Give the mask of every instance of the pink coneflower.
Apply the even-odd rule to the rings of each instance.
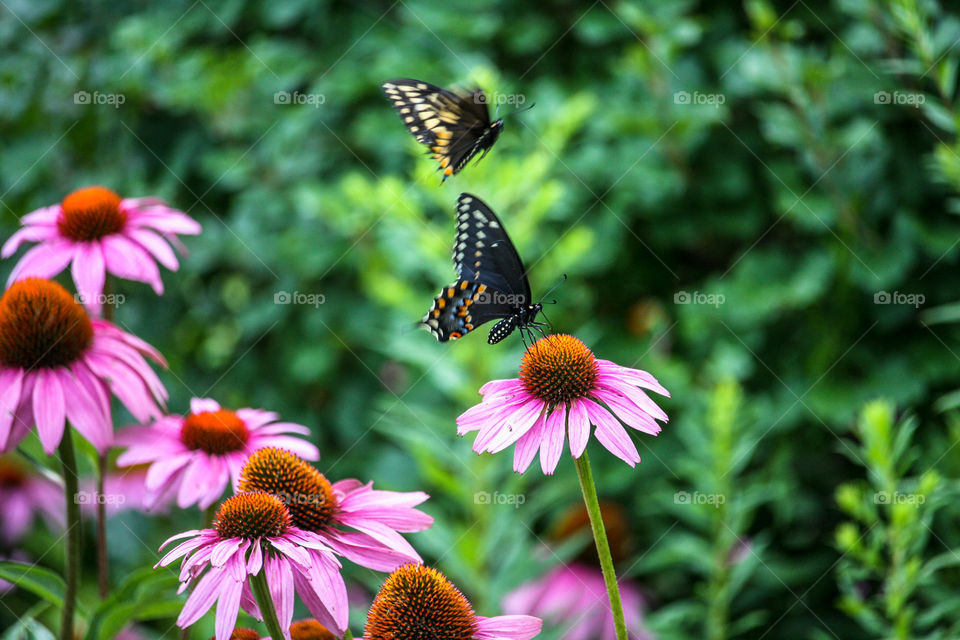
[[[146,489],[146,478],[151,465],[143,464],[121,469],[110,468],[104,478],[103,495],[98,495],[96,478],[90,477],[81,479],[80,483],[81,495],[85,496],[81,503],[81,508],[92,513],[96,511],[97,501],[103,501],[107,513],[112,515],[124,511],[132,510],[144,512],[165,513],[175,497],[172,491],[157,497]]]
[[[0,457],[0,511],[3,515],[0,521],[0,540],[6,545],[13,545],[20,541],[30,529],[36,515],[41,515],[50,527],[63,528],[65,524],[62,506],[63,498],[63,489],[56,482],[40,473],[33,470],[14,456],[5,455]]]
[[[512,615],[493,617],[477,616],[468,600],[441,572],[420,564],[407,564],[398,568],[388,577],[374,600],[367,618],[363,640],[417,640],[423,638],[435,638],[439,640],[528,640],[539,634],[542,624],[540,619],[526,615]]]
[[[255,409],[225,410],[215,400],[195,398],[190,403],[190,414],[186,416],[166,416],[145,427],[131,427],[118,432],[117,445],[130,447],[116,460],[119,467],[151,463],[146,479],[146,487],[152,497],[149,501],[151,507],[170,493],[176,492],[178,506],[182,508],[195,504],[204,510],[221,497],[231,479],[234,488],[239,486],[240,472],[246,459],[254,452],[264,447],[281,447],[295,452],[302,457],[313,460],[319,459],[319,451],[314,445],[301,438],[289,434],[310,435],[309,429],[302,425],[277,421],[277,413]]]
[[[293,522],[298,528],[315,533],[335,552],[361,566],[380,571],[391,571],[402,564],[421,561],[420,556],[399,533],[420,531],[432,526],[433,518],[414,507],[430,497],[422,492],[399,492],[374,490],[372,485],[349,479],[331,484],[324,475],[296,455],[278,448],[264,448],[251,455],[242,471],[239,486],[240,491],[263,491],[278,496],[289,508]]]
[[[29,278],[12,284],[0,299],[0,450],[8,451],[17,445],[35,423],[45,452],[51,454],[61,441],[67,420],[102,453],[114,440],[109,393],[116,396],[139,421],[157,418],[167,398],[166,391],[144,357],[148,357],[165,368],[163,357],[145,342],[103,320],[90,318],[85,311],[61,285],[47,280]]]
[[[479,430],[473,446],[475,452],[499,452],[516,443],[514,455],[514,470],[522,474],[528,467],[539,449],[541,468],[545,474],[553,474],[561,456],[566,435],[569,431],[569,447],[574,458],[581,458],[589,439],[591,424],[595,426],[596,439],[612,453],[632,466],[641,461],[636,448],[621,422],[642,432],[657,435],[661,429],[656,420],[667,421],[667,416],[640,387],[668,396],[668,392],[647,372],[620,366],[610,361],[598,359],[578,338],[558,334],[542,338],[532,345],[523,356],[518,379],[494,380],[481,387],[482,402],[468,410],[457,419],[459,435]]]
[[[40,242],[23,256],[11,274],[9,283],[28,276],[51,278],[72,264],[72,274],[79,296],[93,313],[100,313],[106,272],[121,278],[149,283],[158,295],[164,291],[157,262],[175,272],[178,268],[178,261],[170,243],[184,251],[176,235],[195,235],[201,232],[201,226],[185,214],[169,207],[159,198],[123,199],[111,190],[100,186],[91,186],[69,193],[61,203],[36,210],[22,218],[23,228],[17,231],[3,246],[0,255],[4,258],[11,256],[23,242]]]
[[[538,616],[559,631],[565,640],[605,640],[616,637],[613,619],[603,576],[599,568],[578,563],[559,566],[542,577],[524,584],[506,596],[503,603],[504,611],[514,614],[526,614]],[[643,627],[643,613],[644,601],[639,589],[633,582],[621,580],[619,584],[627,631],[631,640],[652,640],[653,636]]]
[[[340,574],[340,564],[318,535],[294,527],[287,509],[278,497],[261,492],[239,494],[227,499],[220,507],[211,529],[185,532],[172,537],[163,546],[176,539],[190,538],[166,554],[155,566],[165,566],[183,556],[180,574],[181,592],[193,583],[193,588],[177,621],[178,626],[185,628],[196,622],[217,602],[216,639],[223,640],[231,637],[240,607],[256,618],[263,619],[249,582],[264,576],[282,629],[289,629],[292,620],[295,592],[313,616],[324,625],[340,634],[346,627],[348,614],[345,584]]]

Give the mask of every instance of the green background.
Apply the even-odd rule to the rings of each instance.
[[[23,215],[87,184],[104,184],[125,196],[159,195],[203,224],[179,273],[163,273],[168,292],[160,299],[144,284],[121,282],[117,323],[157,346],[169,360],[170,410],[183,413],[191,396],[211,396],[230,407],[265,407],[311,427],[329,477],[371,479],[381,488],[428,491],[435,528],[409,537],[424,556],[460,585],[482,615],[497,615],[505,592],[579,552],[575,543],[546,555],[535,551],[580,492],[569,455],[553,477],[511,473],[511,454],[477,457],[455,432],[455,417],[479,400],[476,391],[486,380],[514,376],[523,348],[517,336],[490,348],[483,331],[447,345],[412,327],[453,274],[449,259],[456,196],[474,192],[497,210],[529,268],[535,296],[568,274],[547,313],[557,330],[576,334],[601,357],[652,372],[673,394],[660,403],[672,418],[659,437],[634,437],[644,461],[633,470],[593,443],[590,449],[602,496],[621,504],[629,516],[632,551],[619,568],[644,590],[649,628],[660,638],[834,638],[910,637],[955,632],[959,575],[949,560],[960,541],[955,493],[960,457],[952,411],[960,363],[956,314],[960,175],[954,104],[960,20],[924,2],[635,2],[285,1],[72,2],[5,0],[0,9],[0,227],[7,238]],[[491,154],[444,184],[379,91],[379,82],[404,76],[518,97],[536,108],[511,118]],[[129,514],[111,522],[113,580],[155,562],[158,543],[198,521],[194,510],[162,519]],[[901,513],[866,499],[885,487],[903,491],[930,469],[938,472],[936,493],[922,507]],[[884,422],[907,439],[885,459],[865,433]],[[477,491],[524,495],[521,507],[475,504]],[[0,623],[36,599],[19,591],[1,598]],[[280,291],[324,295],[318,306],[273,304]],[[323,95],[320,105],[275,104],[277,91]],[[724,496],[722,508],[682,503],[679,491]],[[75,103],[77,91],[124,96],[122,105]],[[857,526],[867,552],[851,552],[834,533]],[[26,548],[37,558],[56,537],[39,527]],[[861,518],[834,498],[841,484],[867,509]],[[374,590],[383,576],[351,567],[349,577]],[[865,402],[885,398],[885,411],[854,424]],[[148,635],[169,631],[170,617],[146,624]],[[40,563],[60,571],[62,551],[54,549]],[[86,564],[86,598],[94,589],[92,556]],[[212,614],[196,630],[196,638],[212,636]],[[943,558],[929,574],[909,565]],[[735,564],[728,561],[740,538],[747,543]]]

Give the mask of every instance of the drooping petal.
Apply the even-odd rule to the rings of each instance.
[[[24,371],[19,368],[12,368],[0,367],[0,448],[5,450],[17,409],[20,404],[23,385]]]
[[[8,279],[8,285],[21,279],[29,277],[51,278],[64,270],[74,257],[74,245],[66,241],[52,241],[35,246],[25,253],[13,269]]]
[[[513,470],[518,473],[524,473],[531,463],[536,455],[542,441],[546,419],[546,415],[542,413],[532,428],[517,441],[514,453],[514,457]]]
[[[596,425],[595,435],[600,443],[612,453],[632,466],[640,462],[640,457],[629,435],[617,419],[604,408],[589,400],[582,399],[592,423]]]
[[[82,303],[94,313],[99,315],[102,305],[102,297],[106,274],[103,254],[100,243],[94,242],[82,242],[77,244],[72,265],[72,276]]]
[[[542,621],[538,618],[526,615],[506,615],[508,616],[487,617],[477,616],[477,632],[474,637],[477,640],[530,640],[539,634],[542,628]]]
[[[568,415],[568,422],[569,444],[572,456],[577,459],[582,455],[588,443],[590,432],[590,424],[586,409],[581,400],[575,398],[570,404]]]
[[[540,457],[541,468],[545,475],[553,475],[561,455],[565,439],[566,417],[566,410],[565,405],[560,405],[550,412],[545,421],[543,436],[540,448]]]
[[[51,454],[60,443],[64,433],[66,412],[63,388],[60,381],[60,373],[52,369],[40,368],[36,373],[37,378],[33,395],[33,411],[37,425],[39,437],[46,453]]]

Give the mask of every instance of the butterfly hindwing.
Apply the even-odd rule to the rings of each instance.
[[[402,78],[383,83],[381,87],[408,129],[420,143],[426,145],[439,163],[445,179],[458,172],[479,152],[485,152],[492,147],[503,126],[502,120],[490,121],[484,93],[479,88],[472,91],[448,90],[416,79]]]

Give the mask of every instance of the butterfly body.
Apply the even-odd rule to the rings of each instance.
[[[479,154],[483,157],[495,143],[503,128],[503,120],[490,121],[485,92],[479,89],[469,91],[444,89],[422,81],[406,78],[402,78],[383,83],[381,87],[409,131],[421,143],[428,147],[429,151],[438,162],[443,173],[443,181],[462,170],[468,162]]]
[[[459,338],[488,321],[497,320],[488,337],[489,344],[497,344],[518,328],[522,331],[538,325],[536,318],[543,305],[531,303],[530,286],[521,260],[498,218],[486,204],[471,194],[463,193],[458,199],[457,222],[458,231],[452,258],[459,277],[457,281],[443,289],[422,321],[441,343]]]

